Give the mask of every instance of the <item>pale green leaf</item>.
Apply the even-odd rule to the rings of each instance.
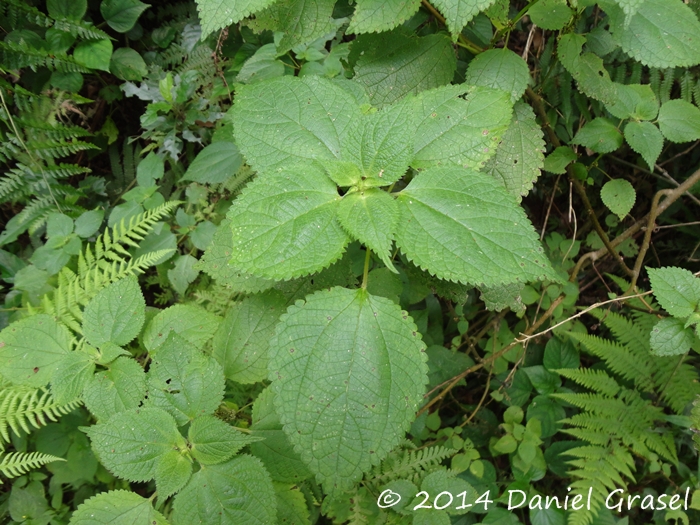
[[[109,71],[110,61],[112,54],[113,46],[110,40],[105,39],[101,40],[89,40],[83,41],[77,44],[73,52],[73,56],[76,62],[88,68],[105,71]]]
[[[529,70],[526,62],[512,51],[506,48],[500,49],[491,49],[477,55],[469,64],[465,77],[465,84],[494,88],[509,92],[511,96],[511,101],[515,102],[521,98],[527,87],[530,77]]]
[[[256,30],[265,29],[275,32],[283,32],[284,36],[277,45],[278,53],[284,53],[296,46],[310,42],[330,33],[336,29],[332,21],[332,15],[336,0],[279,0],[270,7],[256,15],[253,25]]]
[[[181,336],[200,350],[216,331],[222,319],[218,316],[210,313],[198,306],[187,304],[176,304],[158,313],[145,328],[143,336],[143,344],[152,356],[166,339],[171,331]]]
[[[645,0],[614,0],[619,6],[625,14],[624,26],[627,28],[633,16]]]
[[[621,220],[631,211],[636,199],[636,193],[631,183],[624,179],[614,179],[605,183],[601,190],[601,199],[608,209],[617,215]]]
[[[520,312],[525,310],[525,306],[522,301],[520,294],[524,286],[522,283],[511,283],[492,287],[484,287],[480,288],[480,297],[485,303],[487,310],[499,312],[505,308],[509,308],[515,312]]]
[[[543,139],[543,133],[536,121],[534,113],[531,107],[523,102],[518,102],[514,107],[514,114],[510,126],[503,136],[494,156],[488,161],[482,171],[489,174],[502,183],[508,191],[519,199],[528,193],[541,173],[544,163],[544,155],[545,143]]]
[[[261,438],[244,434],[223,421],[213,416],[203,415],[192,422],[188,432],[188,439],[191,444],[191,450],[193,457],[203,465],[210,465],[220,463],[227,460],[247,445]]]
[[[252,454],[261,459],[274,481],[289,483],[298,483],[313,476],[306,465],[301,460],[284,433],[282,425],[274,408],[274,394],[269,386],[259,394],[253,405],[253,424],[251,428],[254,436],[262,438],[262,440],[251,443],[250,448]]]
[[[164,160],[159,156],[153,152],[150,152],[145,158],[138,163],[136,170],[136,178],[139,186],[150,187],[156,185],[157,181],[163,177],[165,169]]]
[[[277,508],[278,522],[287,525],[312,525],[305,495],[298,487],[273,482],[277,501]]]
[[[96,347],[108,342],[120,346],[124,346],[133,340],[139,333],[145,321],[145,301],[136,277],[132,276],[112,283],[100,291],[86,305],[83,315],[83,332],[88,342]]]
[[[572,10],[568,6],[566,0],[540,0],[532,5],[527,13],[534,24],[543,29],[550,30],[558,30],[563,28],[570,20],[573,14]]]
[[[105,422],[88,427],[87,433],[91,440],[93,449],[103,465],[116,476],[130,481],[141,482],[153,479],[156,474],[156,466],[159,458],[177,447],[185,447],[185,441],[178,431],[175,421],[169,413],[157,408],[141,408],[118,413]]]
[[[631,118],[639,120],[652,120],[657,116],[659,109],[659,101],[649,85],[632,84],[628,85],[622,84],[616,84],[617,87],[616,98],[612,104],[607,104],[606,109],[614,116],[621,119]]]
[[[397,205],[393,197],[383,190],[369,188],[348,193],[342,199],[338,207],[338,221],[350,234],[378,255],[387,267],[395,271],[391,258],[391,246],[398,221],[399,213]]]
[[[638,8],[628,25],[625,23],[626,15],[618,6],[609,2],[599,2],[609,17],[611,29],[614,38],[628,55],[647,66],[660,68],[687,67],[700,63],[700,23],[691,9],[680,0],[645,0]]]
[[[359,36],[352,44],[349,60],[354,66],[354,80],[364,87],[372,104],[379,107],[391,104],[409,94],[416,94],[422,91],[449,84],[453,78],[456,65],[455,54],[448,36],[437,34],[421,37],[417,37],[401,28],[391,32]]]
[[[150,501],[133,492],[125,490],[115,490],[98,494],[83,502],[72,515],[69,524],[74,525],[168,525],[167,521],[160,513],[153,509]]]
[[[120,356],[124,355],[131,356],[130,352],[110,342],[107,342],[102,344],[99,348],[99,353],[97,357],[96,362],[101,365],[106,365],[110,363]]]
[[[361,125],[354,128],[349,134],[343,148],[342,159],[353,162],[363,170],[364,174],[362,178],[364,186],[387,186],[397,181],[405,174],[413,154],[412,145],[415,132],[415,127],[411,105],[399,102],[380,111],[363,116]]]
[[[569,164],[577,159],[576,153],[568,146],[559,146],[544,159],[543,169],[551,173],[560,174],[566,173],[566,168]]]
[[[493,4],[495,0],[433,0],[432,4],[442,13],[446,20],[446,24],[454,39],[455,39],[466,25],[480,12],[486,9]]]
[[[687,270],[675,267],[666,267],[658,269],[646,268],[650,281],[654,296],[661,306],[674,317],[685,318],[691,315],[700,305],[700,280]]]
[[[100,4],[100,11],[104,19],[111,28],[120,33],[125,33],[132,29],[143,12],[151,6],[143,3],[138,0],[102,0]]]
[[[572,33],[568,33],[560,37],[557,51],[561,63],[577,82],[579,91],[606,104],[614,104],[617,99],[617,87],[620,85],[613,82],[603,64],[603,60],[594,54],[589,52],[581,54],[582,48],[587,39],[582,35]]]
[[[661,153],[663,146],[664,138],[657,126],[649,122],[638,122],[632,121],[627,124],[624,129],[624,136],[626,141],[635,152],[639,153],[653,171],[657,159]]]
[[[298,302],[282,317],[270,346],[270,372],[277,410],[287,435],[304,461],[329,493],[337,493],[347,489],[400,442],[413,419],[418,403],[422,401],[427,369],[423,344],[412,320],[393,301],[369,295],[365,290],[334,289],[309,295],[305,303]]]
[[[88,238],[95,234],[99,228],[104,218],[104,210],[98,210],[100,209],[83,212],[75,221],[75,233],[82,238]]]
[[[230,264],[244,272],[275,280],[284,280],[314,273],[328,266],[340,258],[350,239],[336,219],[336,209],[340,198],[335,183],[317,165],[306,165],[286,169],[282,172],[269,174],[249,184],[231,206],[227,216],[232,225],[233,249]]]
[[[259,460],[251,456],[243,455],[232,459],[227,462],[209,466],[204,466],[194,474],[184,489],[175,497],[172,518],[174,525],[191,525],[197,523],[209,525],[249,524],[272,525],[277,523],[274,489],[268,473]]]
[[[661,132],[668,140],[678,143],[693,141],[700,138],[700,109],[694,105],[683,100],[678,99],[666,101],[661,107],[658,116],[658,124]]]
[[[348,32],[355,33],[368,33],[386,31],[398,26],[407,20],[418,11],[420,4],[420,0],[356,0],[355,12],[348,28]]]
[[[242,86],[237,90],[234,105],[229,112],[233,121],[237,144],[252,167],[261,172],[272,172],[295,163],[307,163],[313,159],[329,159],[338,158],[348,132],[360,122],[361,114],[359,106],[352,95],[328,79],[312,76],[299,77],[285,76],[273,80]]]
[[[148,403],[169,412],[181,427],[199,415],[212,414],[220,404],[224,394],[225,380],[221,366],[211,357],[203,353],[184,338],[174,332],[170,332],[166,340],[159,348],[150,366],[147,379],[148,389]]]
[[[0,375],[15,384],[37,387],[45,386],[51,379],[55,371],[65,356],[70,353],[72,336],[63,325],[59,325],[50,315],[40,314],[25,318],[11,324],[0,332]]]
[[[194,267],[198,261],[192,255],[186,254],[177,257],[174,261],[174,268],[167,270],[168,279],[173,288],[178,295],[183,296],[191,283],[195,281],[200,271]]]
[[[441,469],[427,475],[423,480],[420,488],[435,497],[442,492],[447,492],[454,495],[452,503],[443,510],[449,514],[454,515],[465,514],[470,511],[469,507],[458,510],[463,501],[473,502],[480,496],[472,486],[466,481],[454,475],[450,475],[446,469]],[[445,505],[449,500],[448,496],[443,496],[439,502],[440,506]],[[456,496],[460,493],[465,491],[468,493],[464,498]]]
[[[87,384],[83,393],[83,398],[86,406],[98,420],[105,420],[113,415],[139,406],[145,397],[146,391],[146,378],[144,370],[134,359],[127,357],[119,357],[108,365],[108,370],[95,374]]]
[[[663,318],[654,327],[651,332],[650,341],[652,354],[658,356],[671,356],[682,355],[689,351],[695,340],[695,335],[692,329],[684,327],[684,320],[676,318]]]
[[[86,352],[80,351],[74,351],[62,357],[51,380],[51,393],[56,402],[60,404],[66,404],[80,397],[85,387],[92,378],[95,368],[95,362]]]
[[[581,128],[574,138],[570,143],[582,145],[598,153],[609,153],[619,148],[622,144],[623,140],[623,136],[617,128],[614,122],[607,118],[599,117],[589,122]]]
[[[268,289],[274,286],[275,281],[254,276],[240,271],[229,265],[233,248],[233,238],[229,219],[225,219],[220,224],[214,234],[212,241],[195,268],[201,269],[221,284],[226,285],[232,292],[243,293],[257,293]]]
[[[230,307],[224,319],[214,336],[212,344],[212,355],[221,365],[227,378],[236,382],[245,384],[258,382],[267,378],[268,354],[269,341],[274,333],[274,328],[287,305],[285,297],[276,289],[261,294],[252,296]]]
[[[368,273],[367,291],[373,295],[384,297],[398,304],[400,300],[404,287],[401,277],[394,271],[387,268],[380,267],[372,270]]]
[[[216,31],[238,22],[244,18],[271,5],[275,0],[196,0],[202,31],[202,40],[210,34]]]
[[[237,146],[233,142],[225,141],[220,141],[209,145],[203,149],[189,166],[181,180],[191,180],[203,184],[212,184],[223,183],[236,174],[242,164],[242,157]]]
[[[146,63],[140,54],[136,50],[129,48],[123,47],[115,50],[110,59],[109,71],[121,80],[133,81],[140,82],[148,73],[148,68]]]
[[[87,8],[87,0],[47,0],[46,5],[49,15],[55,18],[65,18],[76,21],[82,19],[86,12]]]
[[[163,500],[182,489],[190,478],[192,471],[192,460],[183,454],[178,450],[170,450],[158,458],[155,473],[156,489],[159,497]]]
[[[285,74],[287,67],[284,62],[278,59],[278,51],[274,43],[270,43],[258,48],[254,54],[244,64],[236,78],[236,82],[246,84],[250,84],[281,77]]]
[[[400,219],[395,242],[412,262],[440,278],[457,282],[489,286],[549,278],[554,279],[554,272],[538,241],[538,236],[522,209],[517,204],[515,198],[490,176],[459,168],[433,168],[418,175],[399,195]]]
[[[495,152],[502,137],[510,123],[512,115],[512,107],[509,94],[504,91],[481,87],[466,87],[459,84],[421,93],[416,100],[418,116],[414,146],[414,157],[411,163],[412,167],[421,168],[442,165],[449,165],[480,169]]]
[[[73,231],[74,227],[74,221],[66,215],[61,213],[53,213],[48,216],[46,223],[46,234],[48,238],[70,235]]]

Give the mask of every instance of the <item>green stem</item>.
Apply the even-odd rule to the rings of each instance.
[[[371,250],[368,248],[366,248],[366,254],[364,267],[363,274],[362,289],[367,289],[368,275],[371,257]]]

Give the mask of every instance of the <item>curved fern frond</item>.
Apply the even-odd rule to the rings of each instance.
[[[48,463],[56,461],[67,461],[64,459],[51,455],[38,452],[24,453],[26,452],[16,452],[7,454],[0,459],[0,473],[9,478],[20,476],[32,469],[38,468]]]

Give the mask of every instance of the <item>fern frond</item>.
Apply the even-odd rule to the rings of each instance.
[[[90,143],[79,141],[71,141],[55,140],[53,141],[37,142],[33,143],[33,147],[32,151],[39,157],[44,160],[49,160],[72,155],[81,151],[99,149],[99,147]]]
[[[9,478],[20,476],[32,469],[38,468],[48,463],[56,461],[67,461],[64,459],[51,455],[38,452],[24,453],[26,452],[15,452],[3,456],[0,461],[0,473]]]
[[[0,41],[0,48],[3,65],[8,69],[20,69],[25,67],[29,67],[35,70],[42,66],[46,67],[51,70],[62,72],[70,72],[89,73],[90,69],[76,62],[72,56],[64,55],[49,55],[43,50],[34,48],[24,42],[20,43]]]
[[[452,456],[457,452],[453,449],[439,446],[435,446],[419,450],[409,450],[401,449],[392,451],[382,463],[372,471],[372,476],[368,476],[375,485],[379,486],[390,481],[401,479],[406,479],[411,480],[422,477],[436,467],[439,467],[441,462],[445,459]]]
[[[572,380],[581,385],[609,397],[615,396],[619,392],[620,388],[617,382],[602,370],[588,369],[560,369],[554,371],[558,374]]]

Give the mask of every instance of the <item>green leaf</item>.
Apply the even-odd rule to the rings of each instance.
[[[106,365],[113,361],[118,357],[122,355],[131,356],[130,352],[112,343],[108,342],[102,344],[99,349],[99,355],[96,362],[101,365]]]
[[[608,209],[617,215],[622,220],[631,211],[636,199],[636,193],[631,183],[624,179],[616,179],[607,182],[601,189],[601,199]]]
[[[86,406],[98,420],[105,420],[116,414],[138,407],[144,399],[146,392],[146,375],[140,364],[130,357],[120,357],[109,364],[108,370],[95,374],[85,388],[83,398]]]
[[[174,268],[167,271],[168,278],[173,288],[178,295],[184,296],[187,289],[190,284],[195,281],[200,272],[195,266],[198,261],[193,256],[186,254],[177,257],[174,262]]]
[[[484,287],[479,289],[481,293],[480,297],[485,303],[487,310],[492,311],[501,311],[505,308],[509,308],[515,312],[522,312],[526,308],[522,301],[520,294],[524,286],[522,283],[509,283],[509,284],[492,287]]]
[[[363,116],[362,124],[354,128],[349,134],[343,147],[342,158],[348,161],[352,161],[364,171],[363,186],[387,186],[397,181],[405,174],[413,154],[412,146],[415,129],[410,104],[398,103],[385,108],[381,111]]]
[[[256,51],[244,64],[236,78],[236,82],[250,84],[276,78],[285,75],[286,67],[285,63],[278,59],[278,52],[274,43],[270,43],[258,48]]]
[[[422,400],[427,370],[423,344],[412,320],[393,301],[369,295],[365,290],[334,289],[309,295],[305,303],[298,302],[282,317],[270,346],[270,377],[276,405],[287,436],[328,493],[336,493],[347,489],[398,444],[414,418],[417,405]]]
[[[109,69],[111,73],[121,80],[134,81],[140,82],[148,73],[148,69],[146,63],[138,52],[130,48],[118,48],[111,56]]]
[[[46,4],[49,15],[54,18],[65,18],[77,21],[82,19],[86,12],[87,8],[87,0],[47,0]]]
[[[203,251],[210,245],[217,230],[217,226],[209,221],[203,221],[197,225],[195,229],[190,233],[189,237],[193,245],[198,249]],[[200,268],[198,260],[195,269],[199,270]]]
[[[354,15],[348,28],[348,32],[355,33],[369,33],[386,31],[398,26],[407,20],[418,11],[420,4],[420,0],[357,0]]]
[[[464,27],[479,13],[493,4],[495,0],[435,0],[431,3],[439,9],[445,18],[446,25],[455,40]]]
[[[247,186],[231,206],[227,216],[232,225],[233,249],[230,264],[244,272],[270,279],[285,280],[317,272],[339,259],[350,239],[336,219],[336,208],[340,198],[335,184],[317,165],[306,165],[286,169],[282,172],[260,177]]]
[[[100,7],[101,14],[109,26],[116,31],[120,33],[125,33],[132,29],[143,12],[151,6],[143,3],[138,0],[102,0]]]
[[[163,158],[157,155],[153,152],[150,152],[145,158],[138,163],[136,171],[136,178],[139,186],[148,187],[155,186],[157,181],[163,177],[165,168]]]
[[[601,6],[609,16],[611,30],[614,38],[628,55],[647,66],[656,68],[687,67],[700,63],[700,23],[691,9],[680,0],[644,0],[627,25],[625,21],[626,17],[622,9],[609,2],[601,2]]]
[[[277,524],[274,488],[268,474],[259,460],[251,456],[243,455],[232,459],[228,462],[204,467],[194,474],[185,488],[175,497],[172,517],[174,525],[188,525],[196,523],[204,523],[208,525],[249,524]]]
[[[211,414],[217,409],[223,398],[225,385],[225,380],[221,366],[211,357],[203,353],[175,332],[170,332],[166,340],[159,348],[151,364],[147,375],[148,393],[148,403],[170,413],[181,426],[201,415]]]
[[[227,460],[247,445],[260,439],[260,438],[244,434],[223,421],[209,415],[203,415],[193,421],[188,432],[188,439],[191,444],[192,455],[203,465],[213,465]]]
[[[38,314],[13,323],[0,332],[0,375],[15,384],[37,387],[45,386],[51,379],[55,371],[65,356],[71,352],[71,335],[63,325],[59,325],[51,316],[44,314]]]
[[[118,413],[105,422],[90,426],[86,431],[91,440],[93,450],[105,467],[116,476],[135,482],[144,482],[153,479],[156,474],[157,463],[160,458],[175,448],[186,447],[185,441],[178,431],[175,421],[169,413],[157,408],[141,408]]]
[[[349,131],[360,122],[361,114],[358,104],[352,95],[328,79],[312,76],[299,77],[285,76],[273,80],[242,86],[237,90],[234,105],[229,112],[234,123],[236,142],[252,167],[260,172],[271,173],[283,167],[298,163],[307,163],[313,159],[337,159]]]
[[[214,336],[212,344],[212,355],[223,368],[228,379],[244,384],[259,382],[267,378],[268,354],[269,341],[274,333],[275,326],[287,305],[285,297],[276,289],[261,294],[252,296],[231,306]]]
[[[369,188],[349,193],[343,197],[338,207],[338,221],[351,235],[377,254],[387,267],[396,272],[391,259],[391,247],[393,239],[393,233],[396,229],[399,215],[398,207],[393,197],[383,190]]]
[[[336,30],[332,20],[332,15],[335,4],[335,0],[280,0],[265,10],[257,14],[253,23],[256,29],[266,29],[275,32],[284,32],[283,36],[277,45],[277,53],[284,53],[296,46],[311,42]]]
[[[185,456],[178,450],[171,450],[159,458],[156,465],[155,479],[158,496],[163,500],[182,489],[189,480],[192,473],[192,460]]]
[[[372,105],[380,107],[394,103],[408,94],[416,94],[426,90],[449,84],[453,79],[456,63],[454,51],[447,35],[435,34],[423,37],[417,37],[402,27],[392,32],[360,36],[352,43],[349,60],[354,66],[354,80],[364,87]]]
[[[700,280],[687,270],[675,267],[666,267],[658,269],[646,268],[650,281],[654,296],[661,306],[672,316],[682,318],[690,316],[700,306]]]
[[[568,368],[579,368],[580,364],[580,358],[577,350],[569,340],[563,341],[556,337],[552,337],[546,344],[543,359],[543,365],[547,370],[552,371]]]
[[[557,52],[561,63],[577,82],[579,90],[591,98],[599,100],[605,104],[614,104],[617,100],[617,89],[619,85],[613,82],[604,66],[602,59],[593,53],[588,52],[581,54],[582,48],[587,39],[582,35],[571,33],[567,33],[560,38]]]
[[[555,277],[552,269],[538,241],[538,236],[523,211],[501,185],[490,176],[458,168],[433,168],[418,175],[398,197],[400,212],[399,228],[396,235],[396,243],[412,262],[440,278],[457,282],[489,286]]]
[[[598,153],[609,153],[614,151],[622,145],[623,141],[623,136],[617,128],[614,122],[607,118],[599,117],[587,123],[579,131],[571,142],[571,143],[585,146]]]
[[[221,321],[221,317],[212,314],[198,306],[186,304],[176,304],[158,313],[146,327],[143,336],[143,344],[152,356],[167,338],[171,331],[181,336],[200,350],[216,331]]]
[[[104,217],[104,211],[100,209],[83,212],[75,221],[75,233],[82,238],[87,238],[93,236],[99,229]]]
[[[136,277],[132,276],[115,282],[98,292],[96,296],[87,303],[83,315],[83,332],[88,342],[94,346],[100,346],[107,341],[119,346],[124,346],[133,340],[140,332],[145,320],[145,310],[146,304]]]
[[[104,492],[90,498],[79,505],[70,520],[69,525],[168,525],[167,520],[151,506],[151,502],[135,493],[127,490],[115,490]]]
[[[660,108],[658,118],[658,124],[662,134],[670,141],[678,143],[693,141],[700,138],[700,109],[692,104],[683,100],[678,99],[665,102]]]
[[[275,0],[196,0],[197,7],[199,14],[202,32],[201,38],[204,39],[210,34],[225,27],[236,23],[250,15],[267,7],[272,4]]]
[[[512,114],[512,107],[509,94],[503,91],[480,87],[471,88],[459,85],[453,85],[422,93],[416,99],[418,116],[414,146],[414,157],[410,165],[416,168],[425,168],[441,165],[449,165],[480,169],[495,152],[501,138],[510,125]]]
[[[253,436],[263,438],[262,440],[251,443],[250,448],[252,454],[261,459],[274,481],[289,483],[298,483],[313,476],[305,464],[301,460],[284,433],[282,425],[274,409],[274,394],[269,386],[259,394],[253,405]]]
[[[95,362],[88,354],[82,351],[73,351],[63,357],[57,366],[51,382],[51,392],[54,399],[58,404],[66,404],[80,397],[85,387],[92,378],[95,368]]]
[[[639,120],[652,120],[657,116],[659,109],[659,103],[653,91],[649,85],[632,84],[628,85],[622,84],[616,84],[617,91],[616,98],[612,104],[607,104],[606,109],[614,116],[621,119],[631,118]]]
[[[277,513],[278,523],[293,525],[312,525],[310,518],[310,514],[305,495],[298,487],[272,482],[275,489],[277,504]]]
[[[676,318],[663,318],[652,328],[650,340],[652,354],[658,356],[671,356],[682,355],[689,351],[695,340],[695,335],[692,329],[684,327],[684,320]]]
[[[233,249],[233,238],[229,219],[224,219],[217,228],[211,243],[200,260],[196,267],[202,270],[234,292],[243,293],[257,293],[268,289],[274,286],[275,281],[247,274],[230,266],[229,262]]]
[[[491,49],[477,55],[469,64],[465,77],[465,84],[487,87],[506,91],[511,94],[511,102],[515,103],[524,93],[530,79],[530,73],[526,62],[516,54],[506,48],[501,49]]]
[[[663,136],[657,126],[649,122],[636,122],[632,121],[627,124],[624,129],[624,136],[626,141],[635,152],[639,153],[653,171],[656,162],[662,150],[664,140]]]
[[[76,62],[91,69],[95,69],[105,71],[109,71],[111,57],[113,48],[111,40],[103,39],[101,40],[93,40],[83,41],[77,44],[73,52],[73,56]]]
[[[426,491],[434,498],[439,494],[446,491],[454,496],[453,502],[445,508],[444,512],[453,515],[460,515],[468,513],[470,509],[468,508],[457,510],[463,501],[475,501],[479,495],[469,483],[460,478],[450,474],[443,468],[427,475],[423,480],[420,487],[422,491]],[[438,502],[441,506],[446,504],[450,500],[445,495]],[[464,499],[456,496],[466,490],[467,494]]]
[[[503,136],[494,156],[488,161],[482,171],[489,174],[502,183],[508,191],[519,199],[531,190],[534,182],[540,176],[544,163],[544,154],[545,144],[542,131],[535,119],[535,115],[531,107],[523,102],[518,102],[514,107],[514,114],[510,126]]]
[[[209,145],[202,150],[188,168],[181,180],[189,180],[197,182],[201,184],[216,184],[224,182],[237,173],[242,164],[242,157],[237,147],[233,142],[225,141],[220,141]]]
[[[525,367],[521,370],[525,372],[533,386],[539,394],[546,395],[554,393],[561,384],[561,378],[555,373],[551,372],[541,365],[536,365],[534,366]]]
[[[568,146],[559,146],[544,159],[543,169],[548,172],[558,174],[562,174],[566,173],[566,168],[569,164],[577,159],[576,153]]]
[[[527,13],[533,23],[542,28],[548,30],[557,30],[561,29],[567,25],[573,15],[573,11],[568,6],[566,0],[540,0],[530,7]]]
[[[69,236],[73,231],[74,227],[74,223],[72,219],[66,215],[61,213],[52,213],[47,217],[46,230],[47,238],[51,238],[61,236]]]

